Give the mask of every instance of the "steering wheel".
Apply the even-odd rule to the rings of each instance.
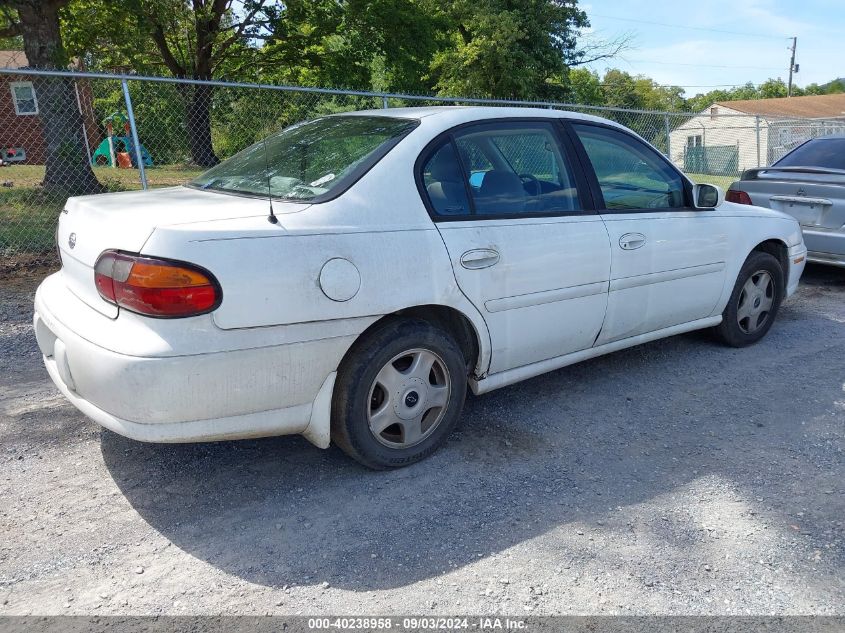
[[[532,185],[534,189],[532,195],[538,196],[542,193],[542,189],[539,181],[536,177],[531,174],[526,173],[518,174],[518,176],[525,185]]]

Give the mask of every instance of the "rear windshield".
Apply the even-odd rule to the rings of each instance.
[[[820,138],[811,140],[798,147],[775,163],[776,166],[805,167],[820,167],[838,169],[845,169],[845,138]]]
[[[270,195],[275,198],[302,201],[318,201],[339,195],[370,168],[419,123],[415,120],[387,117],[363,116],[334,116],[317,119],[287,128],[246,149],[204,173],[191,182],[190,186],[202,189],[250,195]]]

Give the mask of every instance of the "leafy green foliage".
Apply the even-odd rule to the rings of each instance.
[[[541,99],[562,98],[565,94],[564,80],[568,66],[577,63],[581,57],[576,47],[577,30],[589,26],[586,14],[577,8],[575,0],[523,0],[519,2],[504,0],[454,0],[441,3],[440,17],[449,27],[446,43],[432,58],[429,75],[438,94],[520,99],[528,96]]]

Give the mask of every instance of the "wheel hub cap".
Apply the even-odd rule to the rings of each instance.
[[[381,368],[370,387],[369,407],[367,413],[369,428],[375,438],[385,446],[401,449],[421,442],[433,433],[443,418],[449,401],[451,386],[449,372],[444,361],[436,353],[423,349],[412,349],[397,355]]]
[[[751,275],[744,284],[739,296],[737,308],[737,321],[741,330],[747,334],[751,334],[765,325],[774,304],[775,290],[773,278],[770,273],[764,270],[760,270]]]

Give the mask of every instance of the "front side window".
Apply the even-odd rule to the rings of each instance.
[[[417,120],[388,117],[351,115],[325,117],[287,128],[246,149],[199,176],[189,185],[201,189],[252,195],[269,195],[274,198],[301,201],[319,201],[341,193],[370,168],[418,124]]]
[[[572,171],[562,152],[553,127],[545,122],[518,123],[502,122],[477,125],[461,129],[432,154],[423,167],[423,179],[431,206],[437,215],[513,216],[532,215],[551,215],[577,212],[582,209]]]
[[[574,128],[592,165],[604,198],[606,209],[613,210],[673,209],[685,207],[685,193],[684,180],[678,172],[669,166],[657,152],[629,134],[609,128],[594,125],[574,124]]]
[[[12,97],[16,114],[19,115],[34,115],[38,114],[38,105],[34,89],[32,82],[12,82],[11,87]]]

